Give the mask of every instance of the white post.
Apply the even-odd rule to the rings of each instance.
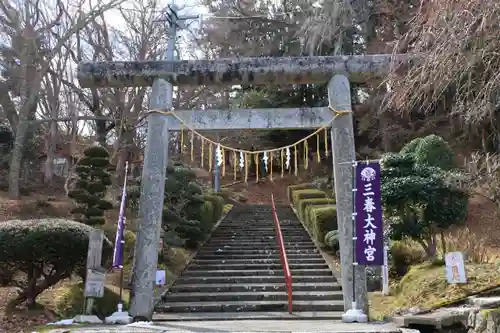
[[[382,276],[382,291],[383,295],[388,295],[389,293],[389,279],[388,258],[388,246],[384,245],[383,257]]]
[[[91,323],[98,324],[102,322],[98,317],[92,314],[93,304],[94,301],[92,297],[86,297],[87,291],[87,284],[90,278],[89,275],[89,271],[93,269],[101,269],[102,259],[102,253],[104,237],[104,234],[102,230],[95,229],[89,233],[89,243],[86,266],[86,278],[87,280],[84,287],[85,288],[84,293],[85,298],[84,315],[77,315],[74,319],[75,322],[80,323]],[[104,280],[101,280],[102,284],[96,289],[100,289],[103,294],[104,284]]]

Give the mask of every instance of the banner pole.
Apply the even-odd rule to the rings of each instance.
[[[115,241],[115,247],[113,257],[113,263],[112,267],[120,269],[119,296],[119,301],[117,305],[117,311],[110,316],[105,318],[105,323],[110,324],[127,324],[131,323],[133,318],[123,309],[124,303],[123,295],[124,283],[124,270],[123,261],[125,240],[126,220],[125,213],[127,180],[128,174],[128,161],[125,162],[124,180],[118,220],[118,223]]]
[[[357,170],[358,162],[353,160],[351,163],[353,168],[352,189],[353,202],[352,211],[353,235],[352,239],[353,251],[353,277],[352,290],[353,294],[352,305],[351,309],[347,310],[342,316],[342,321],[346,323],[352,323],[356,322],[361,323],[366,323],[368,319],[367,315],[363,313],[363,309],[357,309],[356,294],[356,271],[358,268],[357,247],[357,234],[356,230],[357,222],[357,210],[358,208],[356,204],[357,194],[357,178],[358,174]]]
[[[357,170],[357,162],[353,160],[352,165],[353,169],[352,186],[352,190],[353,210],[352,214],[353,232],[353,272],[353,282],[352,286],[353,288],[352,292],[353,294],[352,309],[357,311],[356,294],[356,271],[358,263],[357,264],[356,247],[357,240],[356,225],[356,218],[357,214],[356,207],[356,194],[357,190],[356,186]]]

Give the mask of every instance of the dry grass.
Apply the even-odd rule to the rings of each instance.
[[[450,232],[445,238],[447,250],[449,252],[457,251],[463,253],[468,262],[477,264],[486,263],[497,263],[499,260],[499,254],[498,250],[486,245],[488,238],[486,235],[482,235],[472,231],[472,230],[467,227]]]
[[[497,53],[500,37],[497,20],[500,13],[500,2],[493,0],[443,0],[431,2],[423,2],[414,18],[409,22],[407,35],[400,39],[398,51],[425,54],[420,60],[414,64],[403,77],[391,75],[388,80],[395,90],[389,95],[389,105],[399,110],[410,110],[430,111],[443,106],[443,112],[459,115],[462,122],[479,123],[494,118],[494,102],[500,83],[500,78],[497,74],[500,67],[500,63]]]
[[[385,296],[378,292],[370,293],[369,297],[371,304],[371,318],[381,319],[385,316],[389,316],[398,310],[414,307],[421,308],[426,308],[461,299],[468,294],[482,289],[500,284],[500,276],[499,253],[497,249],[485,245],[488,241],[486,236],[473,231],[468,226],[449,232],[445,237],[447,252],[458,251],[464,253],[466,261],[466,270],[468,283],[463,285],[451,285],[447,283],[444,266],[427,263],[414,265],[400,281],[391,281],[391,295]],[[409,248],[411,253],[419,253],[424,254],[421,246],[413,242],[405,242],[404,245]],[[439,241],[438,247],[439,251],[438,256],[443,258],[442,245]]]
[[[392,286],[392,296],[384,296],[378,292],[369,294],[371,304],[370,313],[371,317],[378,319],[391,315],[397,310],[414,307],[423,308],[427,308],[439,305],[449,301],[460,299],[468,294],[500,283],[500,270],[498,266],[494,264],[466,264],[468,283],[463,285],[451,285],[447,283],[445,275],[445,270],[444,266],[438,266],[430,264],[423,264],[412,267],[402,280]]]

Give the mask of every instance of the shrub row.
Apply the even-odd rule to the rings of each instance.
[[[292,185],[288,187],[288,195],[292,204],[295,208],[299,217],[316,241],[329,247],[336,250],[337,245],[338,234],[334,233],[329,235],[328,239],[325,238],[329,232],[337,230],[337,223],[336,202],[334,198],[328,198],[325,192],[314,187],[314,184],[299,184],[297,185]]]

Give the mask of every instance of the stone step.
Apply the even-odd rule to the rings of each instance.
[[[253,263],[249,264],[211,264],[213,265],[195,264],[193,263],[187,268],[191,271],[218,270],[262,270],[278,270],[282,269],[281,263],[267,263],[257,264]],[[322,263],[289,263],[289,266],[292,271],[296,269],[328,269],[328,265],[324,262]]]
[[[287,311],[287,301],[239,301],[217,302],[204,302],[196,301],[193,302],[158,303],[155,312],[171,312],[175,313],[188,312],[235,312],[258,311]],[[292,307],[293,311],[343,311],[344,307],[344,302],[339,300],[303,301],[294,301]]]
[[[244,231],[248,231],[253,230],[259,232],[275,232],[276,230],[274,224],[272,223],[268,225],[254,225],[249,223],[245,223],[240,225],[220,225],[217,229],[218,232],[223,231],[228,232],[240,231],[238,230]],[[303,230],[303,225],[297,222],[296,224],[282,224],[280,225],[282,232],[286,230],[287,231],[298,231]]]
[[[262,265],[263,264],[269,265],[270,264],[282,265],[279,257],[275,259],[262,258],[260,259],[230,259],[222,258],[214,260],[208,259],[209,260],[201,259],[194,259],[191,263],[191,265],[237,265],[258,264]],[[309,257],[296,259],[292,259],[288,258],[289,264],[324,264],[325,262],[322,256],[315,256],[313,257]]]
[[[171,292],[203,292],[207,293],[220,292],[247,292],[250,290],[263,292],[272,291],[286,291],[286,287],[283,279],[282,282],[278,284],[250,284],[246,283],[242,284],[184,284],[180,285],[174,284],[170,289]],[[293,283],[292,288],[294,293],[298,291],[341,291],[341,285],[337,282],[324,282],[302,283]]]
[[[342,311],[333,312],[327,311],[314,311],[316,312],[307,311],[295,312],[290,314],[285,310],[280,312],[265,312],[267,311],[255,312],[251,311],[245,312],[218,312],[173,313],[155,313],[153,316],[153,321],[158,322],[163,322],[167,321],[171,322],[190,321],[215,321],[258,320],[261,322],[265,320],[326,320],[330,322],[336,321],[340,321],[344,312]],[[273,324],[272,325],[280,326],[280,324]],[[327,329],[322,330],[327,332]]]
[[[276,243],[276,239],[275,235],[244,235],[240,236],[236,235],[231,237],[222,237],[212,236],[209,241],[211,242],[224,243],[237,243],[241,244],[258,242],[265,243]],[[311,244],[311,239],[308,235],[294,236],[283,235],[283,239],[287,242],[301,243],[302,242],[310,242]]]
[[[230,232],[234,230],[245,230],[249,229],[265,231],[276,231],[275,227],[274,222],[270,221],[270,222],[261,223],[257,224],[249,222],[243,222],[240,224],[222,224],[222,223],[218,226],[217,230],[223,230],[227,232]],[[302,223],[298,222],[292,223],[281,223],[280,226],[282,230],[287,230],[291,231],[303,229]]]
[[[236,238],[247,239],[253,240],[254,239],[267,239],[276,238],[276,231],[271,231],[261,232],[250,230],[245,230],[241,231],[237,231],[220,233],[215,232],[212,234],[212,238],[220,239],[229,240]],[[283,237],[289,237],[294,239],[297,238],[310,238],[309,234],[304,230],[299,231],[287,232],[282,231]]]
[[[219,226],[220,228],[241,227],[249,227],[266,228],[275,229],[275,224],[271,217],[270,219],[260,220],[257,221],[248,219],[239,219],[237,222],[233,221],[222,221]],[[280,220],[280,226],[284,227],[295,226],[303,226],[299,220]]]
[[[162,297],[162,301],[168,304],[173,304],[173,302],[213,302],[252,301],[287,301],[287,291],[276,291],[270,292],[268,291],[262,292],[250,290],[247,292],[223,292],[207,293],[201,292],[179,293],[168,293]],[[342,300],[343,295],[341,291],[295,291],[292,293],[293,297],[293,301],[307,300],[311,301],[318,300]]]
[[[248,249],[236,249],[226,248],[228,249],[220,248],[206,248],[202,247],[199,252],[200,257],[201,256],[209,254],[224,256],[246,255],[265,256],[263,255],[269,256],[273,254],[278,254],[279,256],[280,250],[278,249],[264,249],[260,248]],[[314,254],[319,252],[316,248],[307,248],[303,249],[289,248],[285,248],[287,255],[300,254]]]
[[[238,254],[236,253],[245,254],[256,254],[256,255],[265,253],[270,254],[274,252],[279,253],[280,251],[279,247],[276,245],[272,246],[267,247],[262,246],[252,247],[216,247],[206,247],[202,246],[199,252],[202,253],[213,251],[219,253],[223,252],[229,254]],[[317,248],[314,246],[302,248],[300,247],[290,247],[284,246],[288,253],[311,253],[318,252]]]
[[[283,276],[283,268],[279,268],[275,270],[268,270],[264,269],[260,270],[227,270],[229,269],[221,270],[192,270],[188,269],[181,275],[184,277],[201,277],[224,276],[236,277],[243,276]],[[291,269],[292,276],[308,276],[312,275],[321,276],[332,276],[332,271],[327,268],[325,269]]]
[[[236,260],[234,259],[243,260],[261,260],[265,259],[272,260],[280,260],[280,254],[278,250],[273,253],[267,253],[257,254],[253,253],[247,254],[231,254],[231,255],[226,252],[222,253],[218,252],[206,253],[199,253],[196,257],[197,259],[208,260]],[[294,260],[298,260],[310,258],[319,258],[323,259],[320,253],[315,252],[311,253],[287,253],[287,258],[289,261]]]
[[[220,235],[214,234],[212,235],[211,239],[214,239],[222,241],[231,241],[237,239],[243,241],[266,240],[276,239],[276,234],[274,233],[259,234],[250,232],[243,234]],[[290,234],[284,233],[282,234],[284,238],[292,240],[297,240],[306,239],[310,240],[310,236],[305,231],[298,234]]]
[[[221,249],[226,250],[235,249],[244,250],[261,249],[280,250],[276,242],[264,243],[255,242],[255,243],[225,244],[219,244],[215,243],[215,244],[210,243],[203,245],[203,249],[208,250],[216,250]],[[285,249],[298,249],[296,250],[305,249],[315,249],[316,247],[312,242],[302,243],[296,243],[293,242],[284,244]]]
[[[246,284],[265,284],[284,283],[283,273],[281,271],[280,274],[271,276],[216,276],[206,277],[192,276],[188,277],[183,274],[176,281],[176,285],[189,284],[235,284],[239,283]],[[292,275],[292,283],[309,283],[324,282],[333,283],[337,280],[331,275],[324,275],[304,276]]]
[[[203,245],[205,247],[233,248],[240,247],[238,248],[247,247],[245,248],[254,247],[277,247],[277,241],[273,240],[268,242],[261,242],[257,241],[253,242],[240,242],[236,241],[230,242],[210,242]],[[302,240],[304,241],[293,242],[285,241],[284,244],[285,247],[307,247],[316,246],[310,241]]]
[[[233,229],[230,231],[224,231],[222,230],[214,232],[213,235],[215,237],[227,238],[231,238],[234,236],[243,237],[241,236],[258,237],[265,237],[272,236],[272,237],[276,236],[276,230],[255,230],[250,228],[248,229]],[[282,230],[282,234],[288,236],[302,236],[307,235],[306,231],[302,229],[298,229],[294,230]]]
[[[275,234],[269,235],[261,235],[249,234],[247,235],[233,235],[229,237],[220,237],[214,234],[210,239],[211,241],[215,240],[221,242],[232,242],[236,241],[241,242],[252,242],[256,241],[267,242],[276,240]],[[289,241],[311,241],[309,235],[305,233],[301,235],[289,235],[283,234],[283,238]]]

